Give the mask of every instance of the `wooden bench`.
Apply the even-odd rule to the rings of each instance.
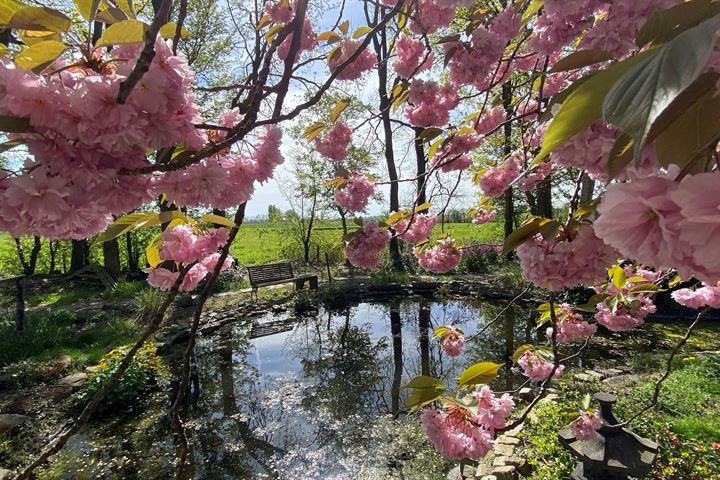
[[[257,292],[260,287],[286,283],[294,283],[296,290],[304,288],[305,283],[309,282],[310,289],[317,290],[318,286],[318,277],[315,275],[305,275],[295,276],[291,264],[287,262],[278,262],[269,264],[247,267],[249,279],[253,292],[257,299]]]

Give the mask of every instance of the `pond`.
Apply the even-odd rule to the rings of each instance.
[[[269,314],[258,319],[261,327],[230,325],[197,343],[191,396],[186,417],[191,434],[194,479],[399,479],[441,479],[449,466],[426,441],[416,416],[403,414],[409,392],[401,387],[412,377],[422,374],[436,376],[452,386],[463,368],[478,361],[505,363],[519,345],[537,340],[534,310],[515,305],[503,312],[504,304],[465,300],[429,300],[419,296],[357,303],[333,310],[323,309],[297,317],[292,313]],[[72,440],[45,478],[171,478],[174,445],[166,414],[168,393],[159,393],[138,411],[95,422],[94,426]],[[443,354],[437,341],[431,339],[434,327],[452,324],[470,335],[484,329],[476,341],[468,345],[462,357],[453,358]],[[496,391],[512,390],[525,380],[506,365],[492,385]],[[575,364],[592,367],[593,359],[582,356],[574,359]],[[500,314],[501,320],[485,326]]]
[[[401,418],[409,391],[400,387],[419,374],[436,376],[451,385],[463,368],[475,362],[490,360],[503,363],[520,344],[535,340],[534,316],[531,311],[516,306],[503,313],[504,321],[495,323],[459,358],[446,357],[432,337],[435,326],[453,324],[470,336],[501,312],[503,305],[453,300],[444,302],[413,299],[354,304],[334,311],[324,309],[306,316],[285,331],[255,328],[249,339],[247,332],[232,327],[200,343],[197,355],[199,392],[192,415],[196,429],[196,459],[198,478],[279,478],[328,479],[441,478],[445,462],[430,449],[419,428],[417,418]],[[494,385],[497,390],[509,390],[523,381],[519,375],[504,367]],[[269,315],[260,322],[276,322],[284,317]]]

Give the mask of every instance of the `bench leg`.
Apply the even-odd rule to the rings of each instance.
[[[317,277],[313,277],[309,279],[310,287],[313,290],[318,290],[318,279]]]
[[[296,290],[300,290],[304,289],[305,281],[306,280],[296,280],[295,283],[295,288]]]

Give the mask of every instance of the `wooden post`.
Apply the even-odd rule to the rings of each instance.
[[[16,279],[17,294],[16,301],[16,325],[18,332],[23,332],[25,324],[25,297],[24,293],[25,281],[25,276],[17,276]]]
[[[331,271],[330,266],[329,260],[329,256],[327,252],[325,252],[325,257],[326,265],[328,276],[328,282],[331,283],[332,283]]]

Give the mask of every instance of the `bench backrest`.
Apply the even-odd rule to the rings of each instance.
[[[255,285],[263,283],[289,279],[295,278],[294,276],[291,263],[286,262],[279,262],[281,263],[276,263],[247,267],[250,283],[251,285]]]

